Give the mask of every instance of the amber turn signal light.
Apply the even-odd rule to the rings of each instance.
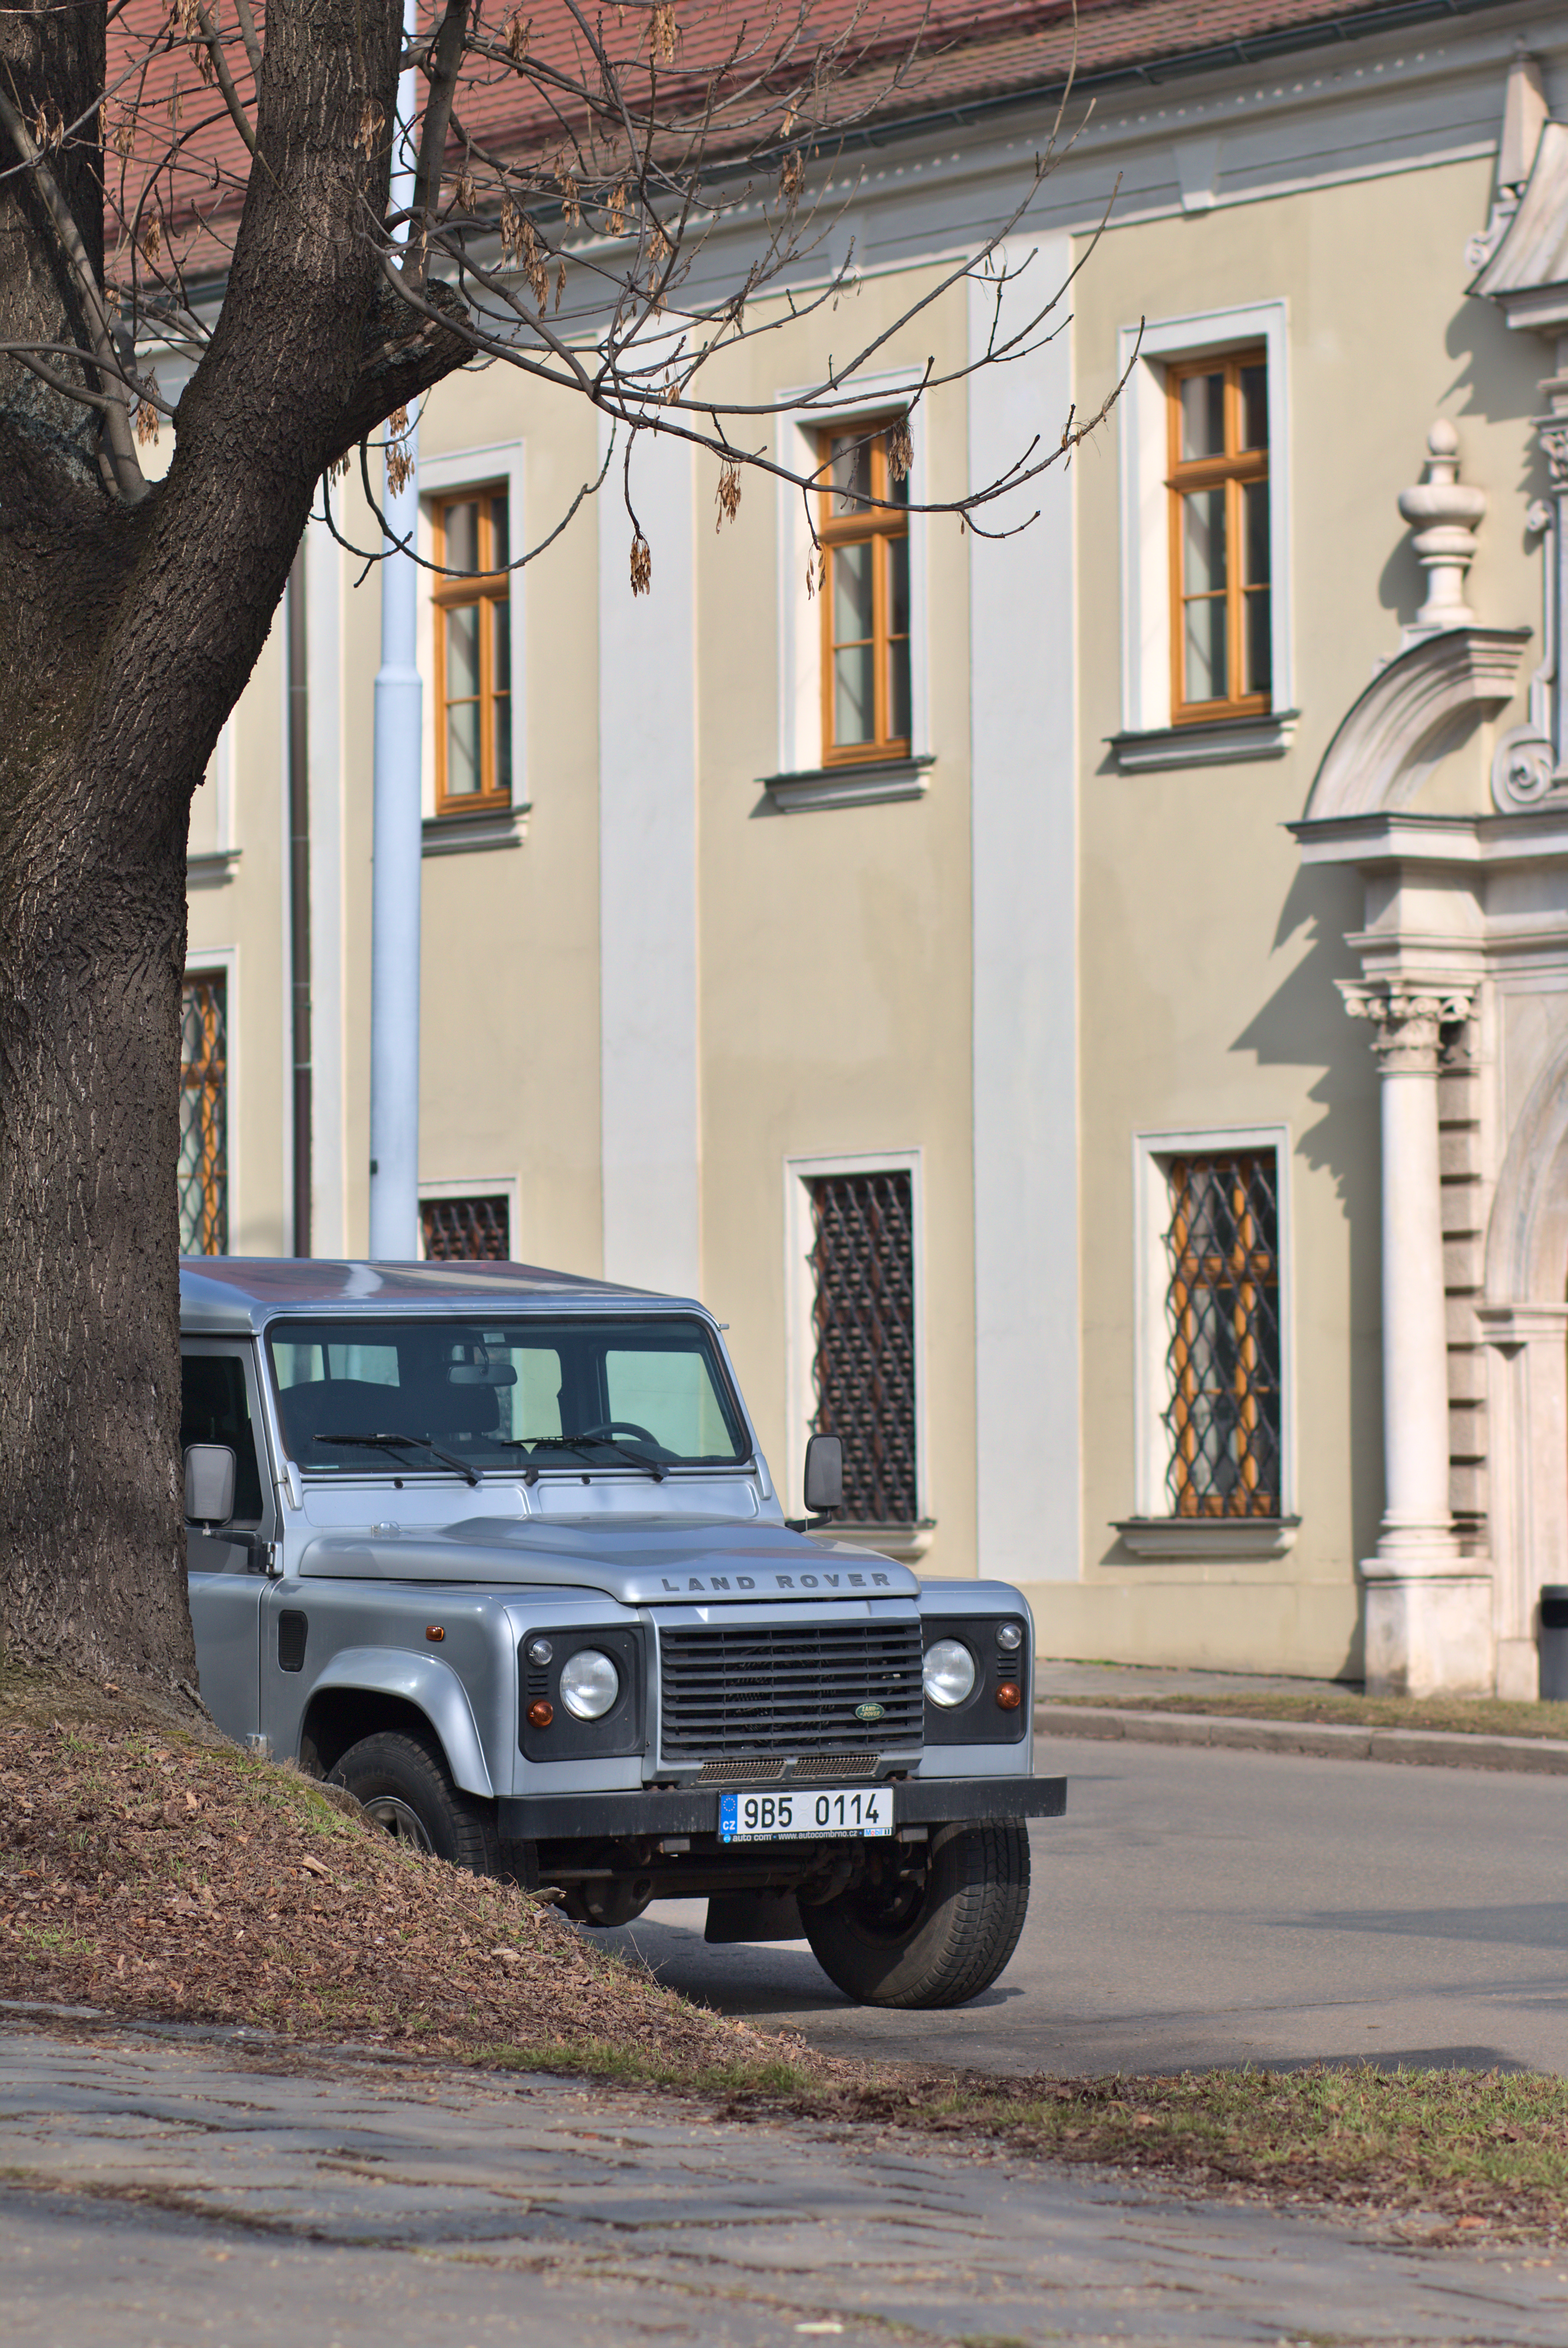
[[[998,1685],[995,1694],[995,1701],[1000,1708],[1010,1711],[1018,1707],[1021,1702],[1021,1688],[1016,1682],[1005,1681]]]
[[[554,1715],[552,1704],[549,1700],[540,1699],[530,1704],[527,1712],[527,1718],[529,1725],[538,1729],[547,1729],[552,1723]]]
[[[428,1642],[434,1643],[440,1643],[445,1637],[444,1626],[438,1624],[430,1624],[426,1627],[425,1635]]]

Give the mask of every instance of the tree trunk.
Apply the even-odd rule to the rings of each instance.
[[[177,1205],[180,990],[185,943],[185,845],[191,797],[265,639],[322,471],[391,411],[463,361],[467,346],[388,294],[363,224],[385,204],[387,148],[371,154],[365,122],[390,123],[402,12],[393,0],[269,0],[254,170],[214,340],[185,394],[170,476],[134,503],[115,493],[93,413],[0,359],[0,1637],[14,1656],[164,1688],[195,1680],[184,1571],[179,1423]],[[82,302],[35,185],[0,145],[0,338],[82,343]],[[92,119],[102,77],[104,1],[63,13],[36,0],[0,17],[0,67],[28,121],[43,91],[64,120]],[[67,183],[93,261],[101,250],[96,175],[75,163]],[[67,358],[58,367],[90,387],[91,366]]]
[[[90,604],[69,621],[50,675],[17,659],[12,640],[0,675],[0,736],[35,745],[25,808],[8,788],[0,828],[0,1541],[6,1643],[14,1653],[105,1677],[194,1683],[179,1485],[178,1236],[174,1171],[178,1152],[179,1003],[185,937],[184,838],[191,777],[158,769],[133,740],[116,743],[94,704],[91,654],[99,614]]]

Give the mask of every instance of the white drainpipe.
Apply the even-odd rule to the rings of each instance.
[[[371,1023],[369,1254],[373,1261],[407,1261],[418,1253],[422,791],[421,788],[422,684],[417,664],[418,569],[410,555],[394,552],[383,561],[381,663],[375,685]],[[400,77],[389,201],[394,213],[409,210],[415,192],[415,74]],[[416,546],[418,507],[417,424],[413,412],[403,450],[414,467],[400,491],[384,479],[384,510],[394,538]],[[416,0],[405,0],[404,39],[411,42],[417,31]],[[397,242],[406,242],[407,225],[395,231]]]

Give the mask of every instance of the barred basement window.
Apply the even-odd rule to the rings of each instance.
[[[1169,1271],[1168,1302],[1170,1404],[1163,1416],[1170,1442],[1167,1488],[1171,1513],[1178,1517],[1274,1518],[1281,1513],[1280,1276],[1277,1159],[1272,1148],[1175,1158],[1166,1167],[1171,1220],[1165,1237]]]
[[[510,1216],[508,1197],[501,1195],[423,1200],[420,1209],[423,1251],[427,1260],[510,1262]]]
[[[812,1323],[813,1430],[840,1436],[844,1447],[843,1520],[877,1524],[913,1524],[919,1520],[916,1425],[913,1181],[907,1170],[809,1177],[813,1241],[809,1259],[813,1283]]]
[[[181,1253],[188,1255],[222,1255],[229,1250],[226,983],[222,973],[186,976],[181,994],[180,1128],[178,1200]]]

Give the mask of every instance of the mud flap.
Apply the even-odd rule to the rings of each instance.
[[[792,1941],[804,1939],[804,1930],[794,1891],[764,1890],[709,1896],[705,1939],[709,1943]]]

